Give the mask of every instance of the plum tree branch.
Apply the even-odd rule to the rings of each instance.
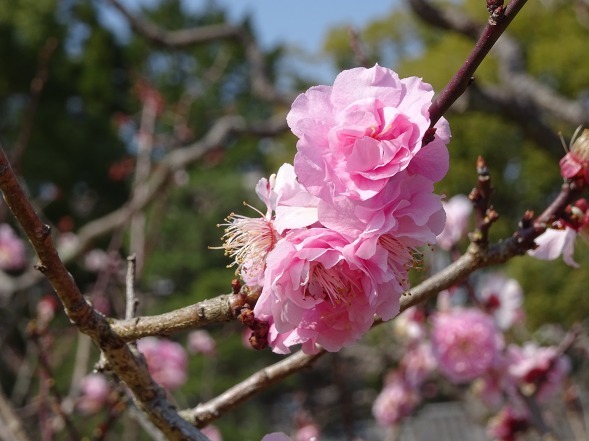
[[[480,92],[503,110],[513,109],[510,113],[520,122],[524,118],[535,118],[534,129],[540,128],[546,134],[546,127],[539,116],[543,110],[573,125],[589,125],[589,113],[580,101],[571,100],[564,97],[545,84],[537,80],[525,71],[523,51],[518,42],[503,32],[513,18],[525,4],[526,0],[510,1],[504,16],[494,25],[489,23],[484,27],[454,8],[438,8],[427,0],[408,0],[413,11],[424,21],[433,26],[455,32],[477,41],[475,46],[465,63],[440,94],[430,109],[432,117],[432,126],[449,108],[467,88],[476,69],[492,47],[498,57],[500,85],[499,90],[480,85]],[[560,145],[558,138],[553,132],[547,139],[539,136],[531,136],[542,145],[553,144]],[[529,128],[526,133],[533,135],[533,129]]]
[[[153,423],[171,440],[191,440],[204,441],[208,439],[186,421],[180,417],[167,398],[165,392],[151,377],[144,362],[135,357],[123,340],[111,330],[108,321],[85,300],[74,280],[61,261],[52,240],[50,227],[41,221],[23,192],[4,152],[0,147],[0,188],[8,206],[28,237],[39,258],[36,268],[47,278],[61,301],[67,316],[80,331],[90,336],[103,353],[112,369],[131,391],[138,405],[150,418]]]
[[[495,24],[488,23],[480,35],[473,49],[462,66],[437,97],[430,107],[431,128],[440,119],[450,107],[465,91],[472,80],[474,73],[494,45],[517,14],[528,0],[511,0],[503,17]],[[455,23],[452,18],[453,14],[443,14],[425,0],[409,0],[409,4],[417,14],[429,23],[436,24],[441,27],[454,29],[456,27],[471,37],[475,36],[476,30],[466,21]]]

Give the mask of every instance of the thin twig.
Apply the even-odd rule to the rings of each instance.
[[[134,253],[127,258],[128,266],[127,265],[126,285],[126,303],[125,318],[129,320],[133,319],[136,315],[138,303],[135,293],[135,271],[136,257]]]

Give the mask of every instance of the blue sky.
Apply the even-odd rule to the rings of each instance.
[[[300,0],[296,1],[274,0],[216,0],[217,3],[226,8],[232,21],[239,21],[247,14],[251,14],[258,38],[263,48],[269,48],[279,44],[285,44],[303,49],[316,57],[305,64],[299,64],[300,68],[309,70],[318,81],[331,82],[336,73],[329,61],[320,56],[323,41],[329,29],[337,25],[348,25],[357,28],[390,12],[395,5],[399,4],[399,0],[362,1],[354,0]],[[112,10],[105,10],[107,21],[115,27],[124,25],[119,14]],[[153,4],[156,0],[122,0],[130,9],[136,11],[138,6]],[[184,5],[188,10],[202,9],[208,0],[183,0]]]

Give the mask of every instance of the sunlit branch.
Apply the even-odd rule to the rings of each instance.
[[[199,427],[203,427],[244,402],[255,395],[287,377],[304,369],[310,366],[313,362],[326,353],[322,348],[315,354],[308,355],[300,351],[274,364],[262,369],[218,396],[207,402],[199,405],[195,408],[182,411],[179,413],[186,419]]]
[[[20,186],[3,150],[0,148],[0,188],[7,204],[28,237],[39,258],[36,267],[49,281],[62,303],[66,314],[73,324],[82,332],[90,336],[94,342],[102,351],[108,361],[109,365],[117,375],[131,390],[140,409],[146,412],[154,424],[172,440],[194,440],[203,441],[207,439],[191,425],[181,418],[168,400],[164,390],[154,382],[147,370],[146,365],[136,358],[122,339],[112,332],[106,319],[86,302],[74,280],[61,261],[52,240],[50,228],[40,220]]]

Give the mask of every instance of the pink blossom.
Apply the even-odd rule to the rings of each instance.
[[[477,309],[469,308],[467,309],[455,309],[449,312],[438,313],[432,318],[433,324],[431,336],[433,350],[442,373],[455,383],[463,383],[474,379],[485,373],[493,364],[496,360],[501,343],[500,336],[491,317]]]
[[[349,198],[340,198],[336,200],[323,200],[318,203],[318,215],[320,223],[326,227],[336,230],[351,240],[372,235],[385,234],[392,234],[397,238],[404,237],[413,241],[415,246],[436,242],[436,236],[442,232],[445,222],[445,213],[442,206],[440,196],[433,194],[434,186],[432,180],[421,175],[404,171],[389,179],[387,183],[376,196],[366,201],[356,201]]]
[[[548,229],[535,240],[537,247],[535,250],[529,250],[528,254],[536,258],[543,260],[553,260],[562,255],[564,262],[573,267],[578,268],[579,266],[573,257],[575,240],[579,234],[587,240],[589,237],[589,203],[584,199],[579,199],[572,205],[568,206],[563,217],[556,223],[555,228]]]
[[[214,425],[208,425],[201,429],[200,429],[202,433],[210,439],[210,441],[223,441],[223,438],[221,433],[219,429]]]
[[[393,376],[389,377],[388,381],[376,399],[373,405],[372,411],[375,418],[378,423],[383,426],[388,426],[398,423],[401,419],[410,415],[415,407],[419,404],[419,397],[416,391],[411,386],[407,384],[399,374],[395,373]]]
[[[437,236],[437,243],[443,250],[449,250],[465,236],[468,230],[469,218],[472,211],[472,202],[464,195],[456,195],[447,202],[443,204],[446,214],[446,222],[443,232]]]
[[[487,426],[487,434],[492,440],[507,441],[516,441],[518,434],[527,431],[530,426],[530,421],[528,415],[523,411],[515,409],[513,406],[507,405],[494,417],[489,422]]]
[[[0,269],[7,271],[17,271],[23,268],[26,264],[26,254],[24,242],[17,235],[10,225],[6,224],[0,224]]]
[[[489,314],[493,316],[497,325],[501,330],[505,330],[509,328],[515,323],[523,319],[523,291],[520,284],[514,279],[508,278],[499,273],[493,273],[484,278],[480,283],[482,287],[476,294],[481,303],[482,308]]]
[[[254,209],[261,217],[253,218],[240,215],[232,214],[226,219],[227,223],[222,225],[226,226],[223,247],[228,255],[235,258],[233,265],[237,265],[237,272],[249,286],[258,286],[262,285],[266,256],[271,251],[287,229],[307,227],[317,222],[317,209],[318,199],[311,195],[298,182],[291,164],[283,164],[276,174],[267,179],[262,177],[256,186],[256,192],[266,206],[266,214]]]
[[[589,129],[585,129],[579,137],[573,142],[569,152],[561,159],[560,164],[561,172],[562,176],[568,179],[574,178],[578,176],[583,178],[589,185]]]
[[[216,353],[216,345],[215,341],[207,331],[203,330],[196,330],[189,333],[188,338],[188,351],[193,354],[201,353],[208,357],[213,357]]]
[[[108,382],[103,375],[93,373],[82,378],[80,385],[80,390],[81,394],[76,404],[77,410],[83,414],[90,415],[97,413],[105,406],[110,392],[110,387]]]
[[[557,347],[539,347],[535,343],[529,342],[522,347],[510,344],[507,350],[507,355],[509,362],[508,372],[511,377],[525,394],[532,395],[532,393],[539,402],[545,402],[555,395],[558,391],[562,390],[564,382],[570,370],[570,362],[567,357],[559,353]]]
[[[402,338],[410,341],[411,342],[416,342],[422,340],[426,334],[425,323],[426,317],[423,309],[415,306],[409,308],[400,314],[393,322],[394,330],[396,334]]]
[[[430,124],[428,111],[433,95],[432,87],[417,77],[401,79],[391,70],[376,65],[371,69],[357,68],[341,72],[336,78],[333,86],[315,86],[297,97],[286,119],[294,134],[299,138],[295,160],[295,169],[300,181],[313,195],[329,200],[340,195],[356,200],[367,200],[379,193],[393,176],[406,169],[422,147],[422,140]],[[439,134],[433,143],[446,142],[449,136],[446,120],[441,120],[437,126],[443,138]]]
[[[413,388],[419,388],[427,378],[435,369],[437,365],[430,342],[424,341],[412,346],[403,354],[400,364],[404,372],[405,381]]]
[[[312,424],[306,424],[296,430],[293,441],[318,441],[320,438],[320,430],[316,425],[311,423]]]
[[[143,353],[150,373],[156,382],[167,389],[172,390],[177,388],[185,383],[187,379],[187,367],[188,361],[186,353],[180,344],[166,339],[161,339],[154,337],[146,337],[137,342],[138,350]]]
[[[383,314],[388,320],[398,311],[400,294],[397,283],[388,269],[388,251],[374,242],[365,249],[359,244],[351,244],[337,232],[322,228],[312,228],[305,230],[293,230],[284,237],[268,255],[263,289],[254,310],[255,317],[270,322],[269,344],[275,352],[288,353],[290,346],[302,343],[305,353],[316,352],[315,342],[330,351],[336,351],[355,341],[371,327],[375,313]],[[364,253],[369,257],[369,261],[361,258]]]

